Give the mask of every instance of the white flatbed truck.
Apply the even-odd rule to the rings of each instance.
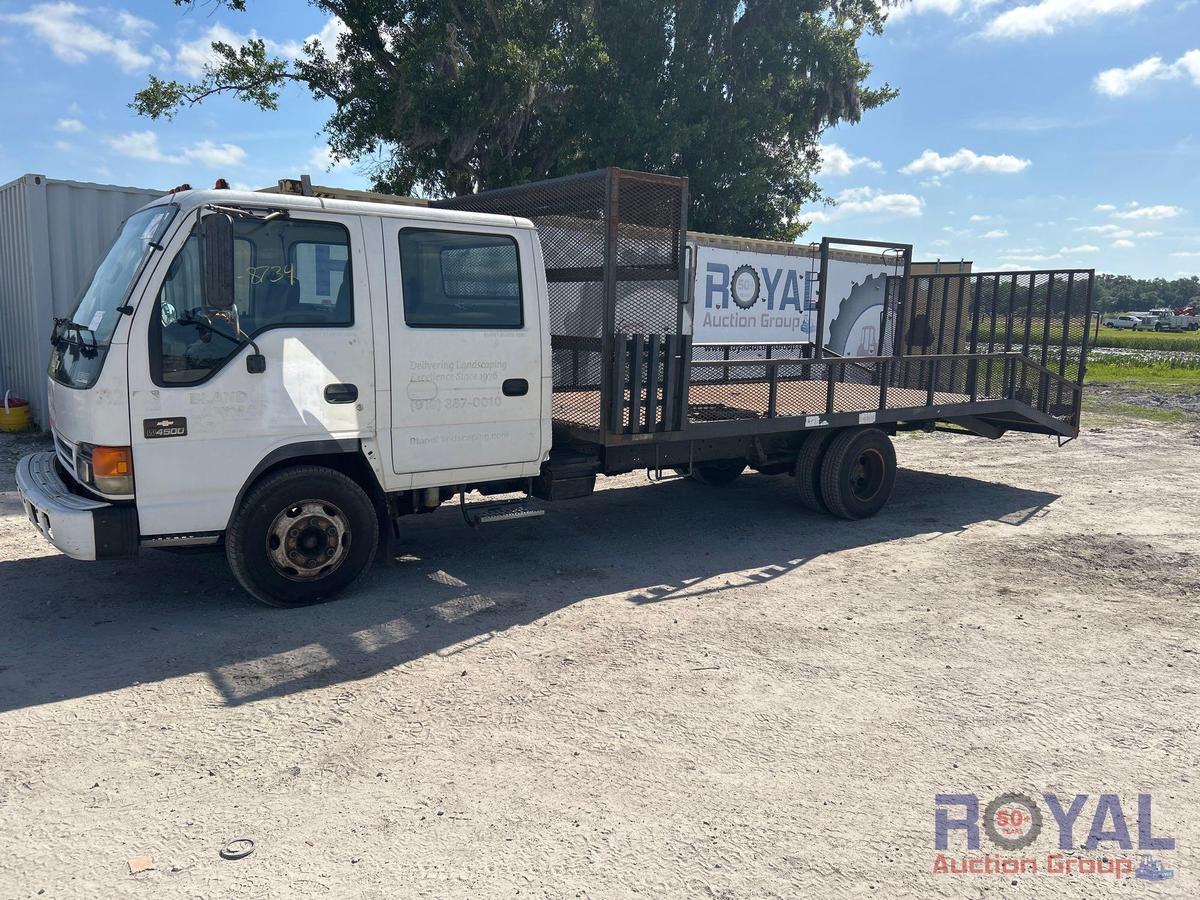
[[[246,591],[269,605],[297,606],[333,598],[364,573],[388,531],[459,496],[469,523],[539,515],[539,503],[591,494],[597,477],[640,469],[675,470],[707,484],[729,483],[747,468],[794,475],[800,504],[850,519],[873,515],[887,502],[896,474],[890,435],[898,430],[947,428],[993,438],[1015,429],[1069,438],[1076,436],[1091,300],[1091,271],[910,276],[907,246],[846,242],[893,254],[897,272],[878,284],[879,322],[855,325],[855,356],[836,353],[819,341],[714,346],[692,343],[694,254],[688,250],[686,179],[609,169],[422,206],[218,190],[186,190],[152,203],[129,217],[71,318],[55,323],[48,395],[54,449],[22,458],[16,478],[29,522],[66,555],[79,559],[124,559],[144,548],[173,549],[222,544],[233,572]],[[717,301],[753,315],[774,301],[750,265]],[[466,504],[471,491],[516,500]],[[828,278],[829,239],[821,245],[821,287]],[[816,303],[814,332],[821,335],[825,311]]]

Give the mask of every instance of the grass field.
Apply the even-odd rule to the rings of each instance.
[[[1142,386],[1163,390],[1174,390],[1186,392],[1200,392],[1200,360],[1179,359],[1171,358],[1150,360],[1133,356],[1123,357],[1092,358],[1088,361],[1086,381],[1092,384],[1115,384],[1129,386]]]
[[[1101,327],[1098,336],[1092,331],[1090,345],[1096,347],[1179,351],[1184,352],[1200,352],[1200,332],[1138,332],[1105,328]]]

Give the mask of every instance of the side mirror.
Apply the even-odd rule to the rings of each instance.
[[[200,222],[200,242],[202,275],[201,282],[203,307],[206,313],[227,314],[234,309],[234,235],[232,218],[224,214],[215,213],[203,217]]]

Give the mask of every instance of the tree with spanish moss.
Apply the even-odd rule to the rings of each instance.
[[[896,95],[889,85],[867,86],[870,67],[859,55],[859,39],[882,28],[889,0],[707,0],[703,3],[672,0],[310,0],[338,21],[338,37],[328,45],[312,40],[294,60],[273,55],[258,37],[238,46],[214,42],[214,60],[195,83],[153,77],[133,99],[132,108],[151,118],[169,118],[213,95],[230,94],[265,110],[275,109],[281,87],[295,82],[338,106],[324,126],[336,158],[366,162],[375,189],[404,194],[455,195],[613,165],[689,176],[693,229],[790,240],[801,234],[800,207],[822,196],[815,179],[820,134],[838,122],[852,122]],[[247,0],[221,0],[230,10],[243,11]]]

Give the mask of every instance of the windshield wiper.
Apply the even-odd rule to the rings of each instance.
[[[94,358],[98,354],[99,348],[94,332],[90,329],[75,322],[69,318],[55,318],[50,341],[54,348],[60,350],[69,350],[75,358],[81,355],[86,358]],[[90,343],[84,341],[84,333],[88,335]],[[72,333],[76,336],[74,340],[69,337]]]
[[[253,355],[247,361],[248,370],[253,374],[261,373],[265,361],[257,344],[252,338],[239,328],[236,337],[215,328],[206,318],[190,314],[176,319],[175,324],[190,325],[209,334],[215,334],[233,343],[239,348],[250,346],[253,350]]]

